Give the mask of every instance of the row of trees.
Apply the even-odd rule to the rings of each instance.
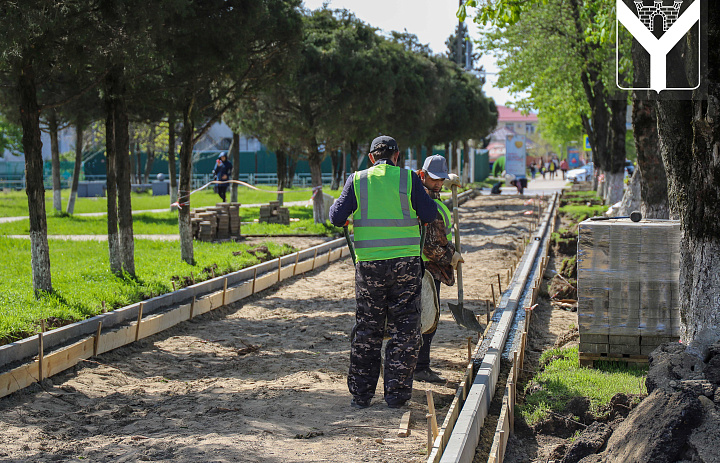
[[[0,4],[0,26],[5,32],[0,39],[0,113],[22,128],[22,150],[25,160],[35,294],[52,291],[44,196],[41,127],[50,132],[54,179],[54,206],[60,210],[58,131],[73,125],[76,134],[75,163],[68,212],[72,212],[84,145],[90,136],[104,145],[107,174],[108,245],[112,272],[133,277],[135,273],[130,175],[143,169],[130,163],[142,142],[153,152],[157,143],[167,144],[172,194],[178,192],[180,237],[182,260],[194,263],[189,211],[194,143],[215,123],[223,119],[236,131],[230,156],[238,156],[239,131],[256,136],[277,153],[279,167],[302,155],[310,161],[313,187],[322,188],[320,164],[325,156],[345,149],[353,153],[352,166],[356,170],[358,148],[382,132],[394,135],[403,146],[430,146],[453,141],[458,144],[485,137],[497,123],[495,104],[482,93],[482,82],[444,57],[434,56],[411,35],[396,33],[387,38],[346,11],[302,11],[299,0],[174,0],[160,4],[130,0],[32,0]],[[315,194],[315,220],[322,221],[323,194]],[[179,185],[175,185],[176,156],[179,160]]]
[[[135,1],[80,0],[68,1],[30,0],[26,2],[4,2],[0,8],[0,27],[5,31],[0,41],[0,78],[2,82],[2,113],[22,126],[22,146],[25,157],[34,286],[36,293],[52,291],[47,239],[40,132],[41,116],[52,132],[62,124],[73,124],[77,132],[76,155],[82,154],[82,134],[92,121],[102,121],[105,131],[105,151],[107,171],[108,236],[111,271],[120,274],[135,275],[133,233],[130,194],[130,144],[129,121],[168,121],[170,139],[174,139],[176,123],[180,122],[180,196],[189,193],[193,144],[230,108],[280,75],[285,67],[285,58],[301,39],[301,16],[298,0],[176,0],[159,3]],[[189,218],[189,198],[181,197],[180,224],[182,258],[192,264],[193,254]],[[169,165],[174,166],[174,142],[170,141]],[[80,163],[76,162],[73,185],[77,185]]]
[[[344,170],[342,163],[343,156],[334,153],[350,152],[352,170],[357,170],[359,148],[381,133],[390,134],[404,147],[415,147],[417,153],[422,152],[422,147],[455,142],[455,146],[464,145],[468,154],[468,140],[485,138],[497,123],[497,111],[493,101],[482,93],[483,81],[463,69],[445,56],[433,56],[427,47],[419,44],[415,36],[405,33],[394,33],[389,37],[382,37],[374,28],[358,19],[349,12],[320,9],[304,17],[302,42],[291,57],[290,72],[256,97],[245,101],[224,118],[236,131],[253,134],[276,152],[279,167],[287,165],[287,158],[303,155],[309,160],[313,188],[321,188],[321,162],[327,153],[331,154],[333,162],[333,188],[337,188]],[[314,215],[316,223],[325,221],[322,195],[314,195]],[[284,185],[285,169],[278,168],[279,188]],[[453,168],[464,162],[455,155]]]
[[[614,81],[616,34],[620,37],[620,81],[627,87],[648,87],[649,66],[646,51],[622,29],[615,30],[615,0],[546,0],[529,4],[506,0],[498,0],[481,5],[475,21],[505,29],[490,39],[504,52],[503,64],[517,89],[531,89],[529,102],[546,115],[555,113],[556,118],[546,122],[546,132],[574,130],[579,118],[583,128],[588,131],[596,165],[612,175],[625,156],[620,134],[624,132],[626,104],[632,100],[632,115],[643,216],[651,218],[679,217],[681,226],[680,299],[682,340],[700,351],[720,338],[720,157],[720,125],[717,118],[720,111],[720,50],[710,46],[720,40],[720,12],[702,3],[703,37],[694,26],[668,55],[668,63],[679,63],[668,71],[679,87],[693,88],[699,64],[701,69],[701,87],[685,93],[639,91],[619,93]],[[707,47],[707,61],[696,62],[698,47]],[[477,6],[477,0],[467,0],[467,6]],[[570,121],[570,126],[562,127],[562,120]],[[611,202],[619,196],[611,194]]]

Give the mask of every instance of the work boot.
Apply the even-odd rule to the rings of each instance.
[[[393,409],[397,409],[401,408],[406,404],[407,400],[401,400],[399,401],[388,401],[387,403],[388,407]]]
[[[359,409],[364,409],[369,407],[370,405],[370,400],[365,400],[353,399],[350,405],[354,408]]]
[[[441,376],[436,372],[429,368],[421,370],[416,370],[414,373],[414,380],[426,382],[437,383],[443,383],[447,380]]]

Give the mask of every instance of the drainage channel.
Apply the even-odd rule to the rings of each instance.
[[[427,463],[469,463],[473,461],[486,420],[497,424],[490,455],[490,461],[501,461],[509,433],[513,426],[512,419],[516,378],[523,360],[530,312],[523,310],[533,306],[546,265],[550,238],[558,204],[558,193],[550,198],[538,227],[534,230],[509,286],[504,292],[481,341],[476,347],[463,384],[459,388],[441,432],[436,438]],[[497,386],[506,391],[499,411],[495,410],[496,416],[488,417]],[[496,456],[493,460],[493,449]]]

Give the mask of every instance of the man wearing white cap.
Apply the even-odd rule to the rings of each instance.
[[[422,169],[417,172],[430,197],[436,202],[438,211],[435,220],[428,225],[422,258],[426,269],[430,272],[434,279],[439,301],[440,283],[450,286],[455,284],[454,270],[458,262],[464,262],[461,255],[456,251],[452,241],[450,211],[440,199],[440,191],[443,186],[449,188],[453,185],[461,186],[461,182],[457,175],[448,173],[447,159],[439,155],[427,157]],[[421,335],[423,343],[418,354],[418,360],[414,375],[414,380],[430,382],[445,382],[444,378],[430,368],[430,348],[435,331]]]

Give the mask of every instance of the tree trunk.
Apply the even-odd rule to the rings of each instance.
[[[471,183],[469,168],[470,150],[469,142],[466,138],[463,142],[463,150],[464,150],[462,158],[462,170],[464,179],[463,183]]]
[[[288,188],[292,188],[297,164],[297,155],[291,152],[289,156],[288,163],[287,183],[286,186]]]
[[[450,147],[450,143],[448,142],[446,142],[444,146],[444,150],[445,156],[448,166],[449,169],[450,167],[451,158]]]
[[[232,180],[239,181],[240,159],[239,144],[240,138],[240,134],[233,132],[233,136],[230,149],[230,159],[232,159],[233,166],[232,175]],[[231,183],[231,202],[238,202],[238,189],[239,185],[236,183]]]
[[[424,163],[424,159],[422,152],[422,144],[418,144],[416,147],[416,151],[417,167],[419,169],[421,169]]]
[[[323,153],[318,153],[317,145],[314,141],[309,148],[308,162],[309,161],[311,173],[311,182],[313,189],[313,217],[315,223],[325,223],[326,219],[324,211],[324,201],[322,189],[322,169],[321,165],[323,158]]]
[[[633,103],[632,119],[633,123],[633,130],[637,156],[637,170],[640,174],[640,189],[641,201],[640,208],[643,218],[652,218],[665,219],[669,218],[669,210],[666,172],[660,152],[654,103],[639,98],[636,93]]]
[[[626,190],[619,208],[614,215],[621,216],[629,216],[634,211],[641,211],[641,185],[642,181],[641,176],[641,172],[638,168],[634,173]]]
[[[155,126],[156,125],[152,124],[150,130],[150,139],[148,145],[147,157],[145,166],[145,170],[143,180],[144,184],[150,184],[150,174],[154,162],[155,152]]]
[[[352,172],[358,171],[359,167],[359,154],[358,149],[359,151],[358,142],[355,140],[350,141],[350,167]]]
[[[633,92],[632,121],[634,138],[637,157],[637,170],[640,175],[640,189],[641,201],[640,208],[643,218],[651,218],[666,219],[670,217],[670,213],[668,201],[668,182],[665,168],[660,151],[657,127],[657,119],[654,101],[649,101],[649,91],[637,90]],[[633,38],[632,47],[632,54],[634,66],[633,80],[635,88],[647,87],[649,81],[650,67],[649,61],[646,57],[647,53],[637,40]]]
[[[19,99],[20,118],[23,131],[22,139],[25,161],[26,193],[28,198],[31,248],[31,260],[33,283],[33,287],[36,297],[40,296],[41,292],[53,292],[52,288],[45,204],[45,192],[43,180],[43,167],[41,135],[34,70],[31,64],[24,64],[17,83]]]
[[[62,213],[61,183],[59,151],[58,134],[58,123],[56,111],[53,109],[49,111],[48,118],[48,126],[51,145],[51,157],[53,193],[53,207],[58,213]]]
[[[108,237],[109,260],[111,272],[117,275],[122,275],[122,255],[118,231],[117,192],[116,160],[115,127],[115,101],[108,92],[105,103],[106,109],[106,173],[107,215]],[[108,77],[107,91],[109,92],[111,87],[110,77]]]
[[[175,154],[176,142],[175,144],[176,136],[175,117],[172,113],[168,115],[168,156],[169,178],[170,201],[171,205],[171,210],[177,210],[177,206],[173,205],[178,201],[177,190],[178,192],[177,183],[177,176]]]
[[[76,198],[80,173],[82,166],[83,135],[84,131],[84,124],[81,122],[76,122],[75,128],[76,130],[75,155],[75,160],[69,198],[66,209],[67,214],[74,214],[74,206]]]
[[[720,339],[720,155],[720,74],[720,56],[717,48],[711,47],[708,54],[707,72],[707,98],[694,94],[692,101],[668,99],[656,102],[660,146],[668,177],[668,196],[671,213],[679,214],[681,229],[680,258],[680,295],[681,341],[690,345],[690,351],[700,355],[706,347]],[[709,7],[707,35],[707,44],[716,44],[720,42],[720,9]],[[690,59],[695,56],[694,47],[698,39],[693,29],[688,40],[680,41],[686,48],[683,53]],[[684,69],[692,69],[697,66],[687,65]]]
[[[339,150],[336,152],[331,152],[330,156],[331,160],[332,172],[332,179],[330,189],[333,190],[337,190],[340,184],[341,170],[341,160],[340,156],[342,152]]]
[[[181,246],[181,257],[183,261],[191,265],[195,265],[194,256],[192,230],[190,218],[190,199],[192,168],[192,158],[194,127],[192,115],[193,115],[195,99],[193,95],[187,102],[183,111],[183,127],[181,133],[180,166],[179,203],[180,203],[179,216],[179,231]]]
[[[281,149],[277,149],[275,152],[277,164],[277,181],[278,191],[283,191],[285,186],[287,182],[287,154],[285,150]],[[277,199],[280,205],[283,205],[284,198],[284,194],[278,194]]]
[[[115,135],[118,202],[118,227],[123,266],[123,271],[135,277],[134,248],[134,240],[131,197],[131,187],[130,174],[131,168],[129,154],[130,137],[129,132],[129,121],[125,99],[125,87],[123,71],[119,71],[114,79],[116,83],[115,101],[115,120],[114,129]]]

